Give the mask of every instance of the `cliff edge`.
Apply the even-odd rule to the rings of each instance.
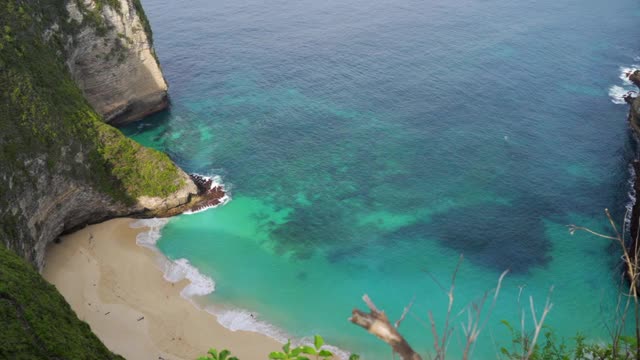
[[[153,52],[150,29],[138,0],[0,0],[0,330],[0,359],[54,358],[59,359],[123,359],[109,351],[91,331],[87,324],[80,321],[59,293],[37,273],[42,267],[46,246],[63,232],[118,216],[171,216],[186,210],[218,204],[224,193],[224,188],[215,187],[199,177],[187,175],[163,153],[141,146],[104,121],[120,123],[136,119],[165,107],[167,102],[167,87]]]
[[[197,199],[199,191],[194,182],[163,153],[146,148],[127,138],[118,130],[104,123],[105,119],[124,121],[158,109],[166,98],[166,86],[154,57],[139,0],[46,0],[0,0],[0,137],[0,242],[39,268],[43,265],[45,246],[60,234],[82,225],[121,216],[158,216],[174,214],[174,209]]]

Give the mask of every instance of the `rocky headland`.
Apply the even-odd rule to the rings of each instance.
[[[0,326],[3,330],[0,347],[0,358],[49,358],[98,359],[114,357],[76,316],[56,290],[36,273],[43,268],[45,247],[62,234],[86,225],[117,217],[131,216],[138,217],[169,216],[185,211],[214,205],[224,197],[224,189],[210,187],[181,170],[164,153],[141,146],[110,125],[128,122],[165,108],[168,104],[167,87],[153,49],[151,30],[139,0],[0,0],[0,142],[0,285]]]
[[[2,153],[0,172],[0,238],[5,245],[41,269],[46,245],[62,233],[84,225],[122,216],[171,216],[190,209],[210,206],[225,195],[221,188],[216,191],[201,188],[164,154],[141,146],[104,122],[123,124],[167,107],[167,86],[155,56],[150,28],[138,0],[102,0],[34,1],[16,2],[5,0],[2,8],[3,41],[0,45],[3,83],[0,126],[0,149]]]

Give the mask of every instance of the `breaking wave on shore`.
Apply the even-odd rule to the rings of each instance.
[[[161,230],[170,220],[154,218],[140,220],[133,222],[129,227],[136,228],[148,228],[148,230],[140,233],[136,236],[136,243],[140,246],[150,248],[161,255],[159,264],[166,280],[173,283],[176,283],[186,279],[190,283],[181,292],[182,296],[190,300],[194,296],[205,296],[215,291],[215,283],[213,279],[203,274],[196,268],[190,264],[188,260],[183,258],[174,260],[170,260],[157,249],[156,244],[161,236]]]
[[[140,232],[136,237],[136,244],[152,249],[159,255],[158,264],[163,274],[164,279],[172,283],[177,283],[184,280],[188,280],[189,284],[184,287],[180,293],[182,297],[216,317],[219,324],[232,331],[246,331],[260,333],[276,340],[281,343],[286,343],[290,338],[294,346],[313,344],[313,338],[294,338],[281,328],[260,319],[259,314],[240,308],[225,308],[212,303],[203,298],[215,291],[215,280],[203,274],[186,259],[182,258],[174,260],[168,258],[155,246],[162,235],[162,228],[169,223],[169,219],[152,218],[138,220],[130,224],[130,228],[147,228],[147,231]],[[329,349],[340,359],[348,359],[349,353],[332,346],[324,346]]]

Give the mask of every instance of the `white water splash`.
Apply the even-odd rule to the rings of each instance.
[[[629,90],[624,88],[620,86],[615,85],[610,87],[608,93],[610,97],[612,102],[615,104],[625,104],[625,99],[624,101],[623,97]]]
[[[630,66],[632,67],[627,67],[623,66],[619,67],[620,72],[619,77],[622,80],[623,84],[630,86],[634,84],[629,80],[629,79],[627,75],[628,74],[640,68],[640,65],[634,65],[636,64],[632,65]]]
[[[290,339],[292,339],[292,345],[297,346],[304,345],[313,346],[313,338],[306,338],[294,339],[283,330],[269,323],[263,321],[259,319],[259,314],[253,313],[249,311],[241,309],[231,309],[217,310],[212,306],[206,309],[206,311],[216,316],[220,324],[231,331],[246,331],[260,333],[268,336],[282,343],[286,343]],[[348,359],[350,353],[334,346],[326,346],[322,347],[329,350],[339,359]]]
[[[148,230],[140,233],[136,236],[136,245],[147,247],[156,250],[155,246],[157,242],[161,236],[161,231],[164,226],[169,222],[169,219],[163,218],[153,218],[151,219],[144,219],[138,220],[130,224],[130,228],[148,228]]]
[[[202,212],[227,204],[232,199],[227,190],[224,183],[222,181],[221,177],[217,175],[213,176],[209,176],[196,173],[193,174],[203,178],[207,180],[212,180],[209,190],[219,187],[226,193],[223,197],[219,199],[220,203],[215,205],[208,206],[194,211],[189,209],[182,214],[190,215]]]
[[[194,211],[190,210],[184,212],[183,214],[186,215],[190,215],[199,213],[204,211],[222,206],[228,203],[232,199],[229,195],[225,193],[223,197],[218,200],[221,202],[215,205],[207,206],[200,209]]]
[[[215,283],[212,278],[202,274],[198,269],[191,265],[187,259],[182,258],[174,261],[166,261],[164,268],[164,279],[170,282],[176,283],[186,279],[191,283],[181,290],[181,296],[189,299],[195,296],[205,296],[215,291]]]
[[[608,93],[613,103],[622,105],[626,104],[623,96],[629,92],[637,90],[633,83],[629,79],[627,75],[640,68],[640,65],[633,64],[629,66],[620,66],[619,69],[619,76],[618,76],[621,81],[620,85],[614,85],[609,88]]]

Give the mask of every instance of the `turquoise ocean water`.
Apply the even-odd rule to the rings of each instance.
[[[122,129],[130,137],[166,152],[187,171],[220,176],[233,198],[226,206],[172,219],[163,229],[157,247],[171,259],[186,259],[215,282],[215,291],[208,295],[225,326],[299,338],[319,333],[336,346],[363,354],[368,359],[389,358],[386,346],[346,320],[354,307],[364,307],[360,297],[366,292],[395,319],[414,297],[414,308],[401,328],[415,348],[428,352],[434,339],[425,324],[430,309],[441,327],[448,298],[432,277],[447,285],[460,253],[466,258],[457,277],[454,314],[494,286],[502,270],[510,269],[495,310],[474,353],[477,359],[496,358],[496,347],[511,341],[500,319],[518,324],[521,310],[533,295],[540,311],[551,286],[554,306],[546,323],[567,339],[580,332],[595,340],[606,339],[614,311],[619,278],[617,249],[609,241],[581,233],[571,236],[565,225],[574,223],[607,232],[603,209],[609,206],[620,221],[629,198],[629,162],[635,151],[625,120],[627,109],[613,96],[632,87],[620,78],[621,70],[638,62],[640,8],[634,0],[553,0],[407,0],[191,1],[143,0],[154,30],[155,46],[170,87],[172,108]],[[465,313],[456,318],[451,354],[458,353]]]

